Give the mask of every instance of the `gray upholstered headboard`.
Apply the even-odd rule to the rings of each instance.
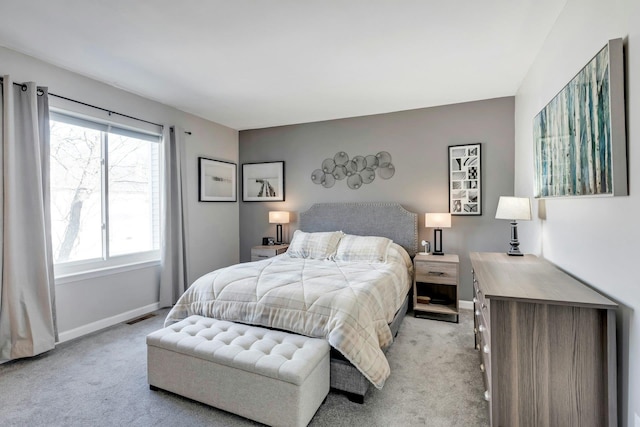
[[[349,234],[368,236],[380,236],[389,238],[406,249],[412,257],[418,250],[417,214],[407,211],[399,203],[322,203],[312,205],[310,209],[299,214],[299,227],[301,231],[309,232],[342,231]]]

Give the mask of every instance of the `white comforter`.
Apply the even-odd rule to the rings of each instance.
[[[405,250],[393,243],[389,249],[386,263],[343,262],[292,258],[286,254],[261,261],[239,264],[213,271],[197,279],[182,296],[170,312],[165,322],[165,327],[194,314],[220,319],[275,328],[313,337],[326,338],[332,347],[338,350],[378,388],[382,388],[391,371],[383,351],[393,340],[389,325],[411,287],[411,261]]]

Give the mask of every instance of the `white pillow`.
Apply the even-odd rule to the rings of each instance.
[[[336,261],[353,261],[376,262],[386,262],[388,249],[393,241],[385,237],[371,236],[358,236],[345,234],[340,241],[335,258]]]
[[[288,255],[295,258],[324,259],[332,259],[336,252],[339,242],[343,235],[342,231],[328,232],[321,232],[309,233],[295,230],[292,240],[287,251]]]

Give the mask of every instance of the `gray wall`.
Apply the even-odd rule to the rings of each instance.
[[[483,212],[481,216],[453,216],[451,229],[443,230],[444,252],[460,254],[461,262],[461,300],[472,300],[470,251],[502,251],[507,249],[510,230],[507,222],[494,219],[498,199],[500,195],[512,195],[514,186],[514,97],[496,99],[362,117],[244,131],[240,132],[239,163],[274,161],[285,160],[286,196],[285,202],[240,202],[240,261],[249,261],[251,247],[260,243],[262,236],[275,236],[275,226],[268,224],[268,210],[285,210],[293,213],[292,223],[284,227],[290,236],[297,227],[297,214],[317,202],[380,201],[400,202],[407,209],[419,214],[419,239],[433,240],[433,230],[424,228],[424,212],[448,212],[448,145],[482,142],[483,170],[482,168]],[[397,171],[391,179],[383,180],[378,177],[373,182],[357,190],[348,189],[345,181],[337,181],[334,187],[328,189],[312,183],[310,176],[325,158],[332,157],[339,151],[345,151],[351,156],[373,154],[384,150],[391,154]]]
[[[585,283],[593,287],[619,304],[617,311],[619,426],[640,427],[640,315],[640,289],[637,269],[640,235],[637,216],[640,209],[640,101],[640,0],[569,0],[557,20],[516,95],[515,133],[516,137],[516,182],[515,191],[518,195],[531,197],[533,193],[533,118],[582,67],[611,39],[623,37],[624,42],[626,89],[627,157],[628,165],[629,197],[550,198],[534,204],[534,220],[523,225],[520,236],[525,250],[539,254]]]

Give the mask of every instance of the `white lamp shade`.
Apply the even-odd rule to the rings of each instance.
[[[430,228],[451,228],[451,213],[425,213],[425,227]]]
[[[516,197],[500,196],[495,218],[497,219],[518,220],[531,220],[531,210],[530,199],[525,197]]]
[[[290,221],[290,213],[286,211],[270,211],[269,214],[269,223],[282,224],[288,224]]]

